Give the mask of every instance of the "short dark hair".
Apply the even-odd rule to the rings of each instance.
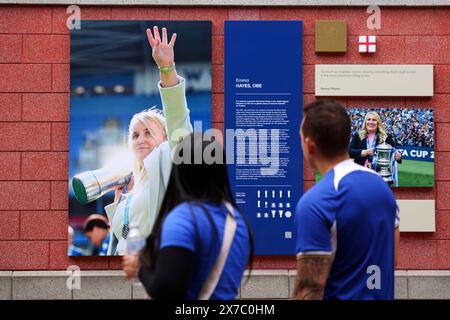
[[[304,138],[309,137],[315,142],[321,154],[328,157],[333,157],[348,152],[351,130],[351,123],[350,118],[345,108],[336,101],[327,99],[325,100],[317,100],[309,104],[303,108],[303,118],[304,116],[302,131]]]
[[[92,231],[94,227],[98,227],[104,229],[108,229],[109,225],[107,219],[103,216],[98,214],[94,214],[90,216],[89,216],[87,220],[85,222],[83,228],[84,233],[86,233]]]

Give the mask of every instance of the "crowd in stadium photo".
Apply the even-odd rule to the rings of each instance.
[[[434,147],[434,131],[433,124],[434,116],[431,109],[406,108],[378,108],[376,109],[370,109],[378,113],[386,127],[387,132],[394,137],[398,145],[402,146]],[[369,109],[359,109],[354,108],[348,110],[352,120],[352,135],[362,129],[361,128],[364,118],[364,116]]]

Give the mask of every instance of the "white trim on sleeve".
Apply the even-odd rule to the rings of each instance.
[[[298,258],[302,256],[311,256],[324,255],[322,256],[328,255],[332,255],[332,252],[330,251],[304,251],[306,252],[301,252],[297,253],[296,257]]]

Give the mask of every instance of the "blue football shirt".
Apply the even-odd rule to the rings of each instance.
[[[332,264],[325,288],[324,299],[394,299],[394,255],[395,229],[399,222],[397,213],[398,208],[391,189],[375,172],[353,162],[351,158],[338,164],[324,176],[322,180],[304,194],[298,202],[295,219],[297,236],[296,247],[297,258],[303,255],[330,255]]]
[[[184,202],[173,209],[164,221],[162,231],[160,248],[169,247],[180,247],[190,250],[196,254],[193,278],[186,299],[196,300],[204,283],[219,255],[223,240],[227,210],[224,204],[220,205],[211,202],[201,203],[210,213],[214,227],[211,224],[205,211],[197,204],[190,204]],[[233,241],[218,284],[210,299],[216,300],[233,299],[237,296],[241,281],[249,256],[249,235],[245,222],[239,213],[235,208],[234,212],[237,222],[237,226]],[[214,234],[213,227],[217,232],[217,238]]]

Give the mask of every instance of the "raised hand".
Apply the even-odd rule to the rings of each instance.
[[[154,35],[152,35],[152,31],[149,29],[147,29],[147,35],[149,43],[152,49],[152,56],[154,60],[159,67],[170,67],[174,62],[174,49],[173,49],[176,39],[176,33],[173,34],[169,43],[168,44],[167,29],[162,27],[162,40],[161,40],[158,27],[154,25],[153,30]]]

